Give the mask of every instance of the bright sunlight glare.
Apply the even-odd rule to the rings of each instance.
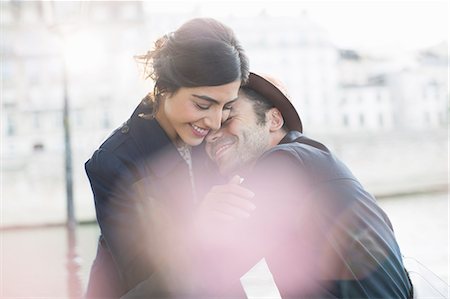
[[[104,54],[103,44],[99,42],[98,38],[97,38],[88,32],[81,30],[73,34],[65,36],[63,48],[65,59],[67,66],[71,71],[78,72],[85,70],[89,67],[91,68],[96,65],[100,63]]]

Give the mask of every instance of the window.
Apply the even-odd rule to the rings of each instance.
[[[376,98],[377,102],[381,102],[382,98],[381,92],[379,91],[377,91],[376,94]]]
[[[15,124],[13,120],[10,116],[7,116],[6,120],[7,132],[6,132],[8,136],[14,136],[16,132]]]
[[[425,124],[430,124],[431,120],[430,114],[429,112],[425,112],[424,115],[424,120]]]
[[[102,127],[106,129],[110,128],[111,124],[110,117],[109,118],[109,113],[105,112],[104,114],[103,112]]]
[[[365,118],[363,114],[361,113],[359,116],[359,123],[361,127],[364,127],[365,123]]]
[[[426,100],[428,95],[427,89],[426,85],[422,90],[422,94],[423,100]]]
[[[380,114],[379,113],[378,118],[379,127],[382,128],[384,127],[384,118],[382,114]]]
[[[345,113],[342,117],[342,123],[344,127],[348,127],[349,125],[349,121],[347,113],[346,115]]]
[[[41,142],[37,142],[33,144],[33,151],[38,152],[40,152],[44,150],[44,144]]]

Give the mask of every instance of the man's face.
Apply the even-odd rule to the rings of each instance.
[[[238,100],[234,103],[228,119],[224,122],[219,130],[209,133],[206,139],[206,150],[208,155],[218,166],[222,175],[231,175],[248,168],[268,149],[270,131],[267,123],[264,125],[257,125],[257,117],[254,111],[252,102],[240,91]]]

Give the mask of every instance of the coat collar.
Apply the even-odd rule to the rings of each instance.
[[[302,133],[298,131],[289,131],[285,136],[280,142],[279,144],[284,144],[296,142],[303,144],[305,144],[320,150],[328,153],[330,152],[328,148],[326,146],[319,142],[315,140],[311,139],[307,137]]]
[[[303,134],[298,131],[289,131],[283,138],[279,143],[280,144],[292,143],[293,142],[299,138],[303,136]]]
[[[150,167],[152,171],[156,176],[163,177],[172,171],[180,163],[185,163],[185,162],[168,136],[159,124],[157,120],[150,116],[153,110],[153,105],[144,98],[133,113],[127,124],[130,128],[129,133],[130,133],[138,148],[141,156],[137,158],[142,161],[148,160],[146,164]]]

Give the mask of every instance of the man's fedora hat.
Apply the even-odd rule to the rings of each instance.
[[[249,79],[247,83],[244,87],[250,88],[266,98],[269,101],[278,109],[279,109],[287,126],[289,130],[295,130],[303,133],[302,123],[298,114],[296,110],[289,99],[285,86],[278,80],[272,77],[265,74],[257,74],[253,72],[250,72]]]

